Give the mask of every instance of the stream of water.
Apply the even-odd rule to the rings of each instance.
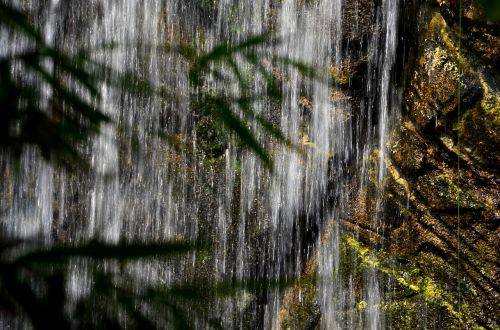
[[[0,218],[8,235],[21,238],[40,237],[46,242],[81,242],[96,238],[108,242],[130,239],[154,240],[184,238],[193,241],[206,234],[214,240],[215,254],[204,261],[195,253],[190,254],[183,266],[173,267],[152,263],[134,265],[127,270],[142,283],[156,281],[167,285],[180,278],[183,269],[206,261],[214,279],[299,278],[308,262],[316,259],[318,279],[316,295],[323,329],[381,329],[389,327],[381,307],[386,289],[373,268],[363,275],[362,300],[369,306],[356,314],[344,312],[355,308],[360,301],[353,283],[355,274],[343,271],[340,264],[351,262],[341,255],[342,220],[348,217],[350,199],[353,193],[367,186],[369,161],[373,148],[378,148],[378,181],[384,180],[387,135],[399,115],[398,92],[394,85],[393,69],[396,57],[399,1],[327,0],[228,0],[206,1],[157,0],[87,1],[17,1],[18,5],[33,13],[48,43],[72,51],[84,46],[97,49],[104,43],[116,44],[116,48],[96,50],[94,57],[121,72],[134,71],[152,84],[170,89],[178,97],[166,100],[158,96],[135,96],[125,91],[102,84],[100,106],[113,120],[84,152],[91,161],[91,173],[65,173],[46,163],[35,149],[25,149],[18,174],[12,180],[2,182],[12,194],[9,200],[3,199]],[[255,111],[273,119],[291,140],[301,145],[306,157],[283,146],[273,146],[274,170],[272,175],[253,152],[244,151],[232,140],[224,146],[220,162],[212,167],[201,159],[192,160],[186,153],[176,153],[156,132],[164,130],[181,137],[196,150],[202,143],[190,97],[191,91],[186,62],[173,53],[164,54],[156,47],[165,43],[177,45],[190,41],[200,49],[207,51],[226,39],[234,43],[270,30],[281,36],[281,42],[273,46],[274,52],[331,72],[329,81],[305,81],[298,71],[285,65],[274,69],[283,77],[284,97],[281,104],[255,103]],[[279,327],[283,290],[269,288],[264,303],[249,305],[246,295],[214,305],[214,314],[245,310],[258,320],[255,324],[267,329]],[[360,95],[348,95],[349,87],[357,81],[339,82],[340,74],[354,65],[353,55],[358,48],[366,67]],[[75,300],[88,293],[91,275],[84,266],[75,267],[68,280],[68,290]],[[0,53],[21,50],[27,42],[0,32]],[[375,228],[383,218],[383,191],[379,191],[372,220]],[[246,317],[227,317],[223,326],[229,328],[245,327]],[[354,40],[347,31],[367,30],[366,37]],[[260,141],[266,142],[266,134],[255,124],[254,129]],[[232,88],[214,81],[207,84],[214,90]],[[264,83],[258,76],[254,82],[256,91]],[[357,21],[363,11],[370,21]]]

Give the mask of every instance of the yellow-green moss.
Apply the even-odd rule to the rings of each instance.
[[[418,268],[410,269],[403,267],[388,267],[384,261],[385,255],[381,253],[376,253],[351,236],[346,234],[344,240],[348,247],[355,251],[362,266],[371,267],[397,281],[402,287],[406,288],[423,299],[427,302],[438,305],[446,310],[450,317],[454,318],[459,323],[464,322],[476,330],[482,328],[467,314],[468,306],[462,303],[459,311],[456,307],[456,303],[454,300],[453,295],[442,288],[429,277],[423,276]],[[414,305],[410,304],[408,307],[410,313]],[[400,309],[402,305],[394,305]],[[390,308],[390,305],[383,308]]]

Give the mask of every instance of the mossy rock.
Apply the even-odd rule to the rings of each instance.
[[[425,145],[423,145],[411,131],[403,124],[396,133],[395,137],[393,138],[389,147],[391,152],[391,157],[395,164],[404,172],[413,175],[417,173],[423,167],[426,154]]]
[[[496,173],[500,171],[500,136],[500,93],[491,91],[491,86],[485,86],[486,92],[484,97],[478,105],[473,108],[468,110],[460,119],[457,129],[460,135],[459,148],[461,152],[469,157],[473,163],[479,165],[480,167]]]
[[[435,12],[430,20],[423,47],[405,96],[405,102],[410,115],[415,121],[419,129],[424,129],[431,125],[439,125],[441,120],[446,120],[452,114],[457,117],[460,99],[461,108],[465,109],[475,104],[482,94],[483,88],[475,73],[461,61],[461,55],[457,53],[456,42],[451,36],[451,32],[440,13]],[[460,86],[460,94],[458,90]]]
[[[481,209],[482,205],[477,201],[474,200],[474,197],[469,194],[457,185],[458,180],[453,176],[453,172],[449,171],[448,173],[440,171],[435,171],[419,177],[416,186],[417,191],[420,193],[427,206],[433,211],[444,210],[453,210],[460,204],[461,208],[474,209]]]

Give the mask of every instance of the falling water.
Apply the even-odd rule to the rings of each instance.
[[[398,116],[398,104],[393,75],[397,42],[398,0],[383,0],[379,6],[356,0],[284,0],[280,1],[224,0],[205,2],[206,9],[196,1],[167,0],[81,1],[51,1],[48,5],[43,1],[18,1],[26,10],[37,12],[46,42],[72,52],[82,46],[98,49],[93,56],[120,72],[132,71],[153,85],[168,88],[177,98],[169,99],[148,95],[135,96],[126,91],[105,85],[100,86],[102,97],[100,106],[114,121],[104,126],[95,141],[85,151],[93,166],[89,173],[67,174],[47,164],[34,149],[28,148],[22,157],[21,170],[11,181],[2,182],[2,191],[13,191],[9,200],[2,196],[1,219],[7,234],[16,237],[41,237],[47,242],[79,242],[95,238],[110,242],[124,240],[198,239],[207,232],[215,241],[215,254],[211,268],[214,280],[265,278],[300,278],[307,260],[318,258],[317,296],[323,329],[385,328],[381,307],[384,297],[383,285],[373,269],[364,274],[363,298],[369,306],[359,319],[348,318],[344,312],[356,304],[352,275],[341,272],[342,257],[340,243],[344,229],[340,222],[348,217],[350,192],[367,186],[370,152],[378,147],[378,181],[385,177],[386,137]],[[201,133],[196,128],[196,114],[190,99],[191,89],[187,74],[187,63],[177,55],[159,51],[160,44],[180,45],[190,39],[200,50],[209,50],[222,41],[238,42],[267,31],[274,31],[282,41],[273,47],[276,53],[332,73],[325,79],[306,79],[296,70],[284,65],[275,69],[282,78],[284,97],[279,106],[257,101],[255,111],[271,118],[291,140],[299,144],[304,154],[276,145],[272,146],[275,167],[271,174],[255,154],[242,149],[230,138],[221,156],[223,165],[218,168],[205,163],[203,157],[192,161],[186,153],[178,153],[156,133],[166,131],[187,141],[194,150],[200,149]],[[279,326],[282,290],[272,287],[264,292],[267,303],[263,306],[251,307],[244,295],[233,301],[224,301],[214,307],[214,314],[245,310],[256,320],[251,324],[268,329]],[[354,107],[349,97],[343,94],[338,78],[356,47],[366,52],[367,70],[359,106]],[[181,276],[182,271],[154,262],[134,266],[127,270],[141,283],[158,281],[167,285]],[[91,275],[76,263],[68,280],[68,291],[75,300],[88,292]],[[367,6],[373,19],[369,27],[343,21],[347,10]],[[0,54],[4,55],[4,49],[15,52],[26,46],[24,40],[15,37],[12,47],[7,45],[11,39],[2,32]],[[345,28],[370,30],[369,38],[351,42]],[[374,228],[383,220],[383,191],[378,191]],[[247,321],[237,317],[224,320],[226,328],[245,327]],[[183,267],[197,264],[197,254],[192,253]],[[215,90],[228,88],[210,80],[207,87]],[[265,133],[254,127],[258,139],[267,144]],[[259,89],[266,82],[256,76],[254,89]],[[239,93],[235,85],[230,93]],[[116,44],[111,49],[104,44]]]

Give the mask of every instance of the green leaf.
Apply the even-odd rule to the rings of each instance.
[[[85,245],[73,247],[59,246],[55,246],[45,250],[32,252],[18,258],[15,262],[16,264],[39,263],[45,263],[66,262],[71,258],[79,257],[92,258],[98,260],[110,259],[123,260],[130,260],[163,256],[176,255],[195,250],[195,246],[190,243],[181,242],[145,243],[138,242],[136,243],[123,243],[115,245],[100,243],[95,240]]]
[[[217,118],[228,128],[237,135],[242,144],[249,148],[258,155],[268,169],[272,170],[273,164],[267,152],[260,144],[245,123],[232,112],[227,100],[222,97],[215,97],[208,100],[211,103],[215,105],[213,111]]]
[[[41,36],[28,20],[25,14],[17,9],[2,2],[0,2],[0,24],[7,25],[16,30],[18,30],[25,35],[32,37],[35,41],[44,42]]]

